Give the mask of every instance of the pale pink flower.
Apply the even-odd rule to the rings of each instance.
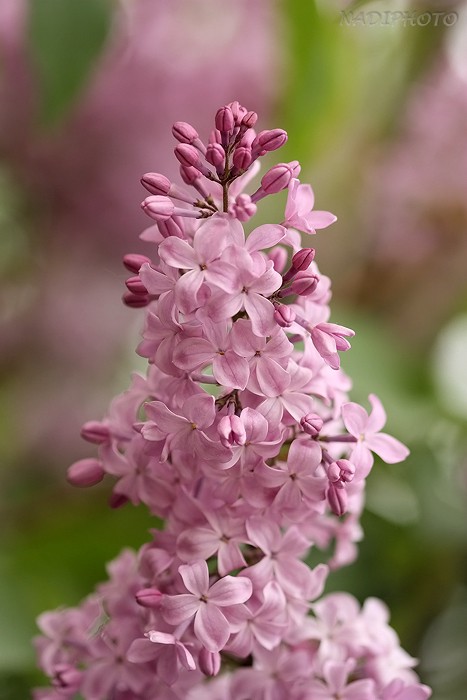
[[[386,422],[386,414],[381,402],[375,394],[370,394],[369,399],[372,409],[370,416],[359,404],[351,402],[342,405],[342,418],[345,426],[349,433],[358,440],[352,450],[351,459],[361,471],[362,476],[366,476],[373,464],[373,451],[386,462],[391,464],[403,461],[409,454],[408,448],[395,438],[385,433],[380,432]]]
[[[313,211],[314,201],[314,194],[310,185],[306,184],[301,184],[297,178],[293,178],[288,187],[288,194],[283,225],[288,227],[292,227],[310,234],[315,234],[317,229],[322,229],[327,227],[336,221],[337,217],[326,211]]]
[[[145,663],[156,660],[157,662],[157,672],[161,679],[168,685],[173,685],[179,677],[179,671],[180,667],[190,671],[196,670],[196,664],[192,654],[186,645],[181,642],[175,635],[170,633],[151,630],[145,634],[148,639],[138,639],[134,640],[127,652],[127,657],[130,662],[137,664]]]
[[[225,576],[209,587],[209,575],[206,561],[199,561],[189,565],[181,565],[178,570],[186,588],[190,593],[164,597],[162,604],[162,612],[164,617],[169,624],[177,625],[194,618],[194,632],[199,641],[211,652],[219,651],[225,647],[231,632],[229,622],[220,608],[233,606],[246,602],[252,594],[252,585],[250,580],[244,577]]]
[[[165,441],[161,459],[166,460],[170,452],[178,448],[186,451],[188,455],[197,455],[200,459],[227,461],[230,457],[230,452],[209,438],[203,430],[209,427],[213,424],[216,415],[214,401],[214,397],[203,393],[187,399],[182,410],[185,415],[174,414],[164,403],[159,401],[151,402],[145,405],[145,410],[150,420],[143,425],[142,430],[143,437],[150,441]]]
[[[375,700],[375,694],[376,690],[374,681],[371,679],[364,679],[352,681],[348,684],[348,677],[355,668],[356,662],[352,659],[343,662],[329,661],[323,664],[322,672],[323,680],[317,679],[311,680],[306,692],[301,696],[301,700],[334,700],[338,698],[341,700]]]

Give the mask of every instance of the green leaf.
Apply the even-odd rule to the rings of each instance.
[[[100,54],[110,26],[111,14],[109,0],[34,0],[30,3],[29,36],[33,58],[37,67],[40,89],[40,114],[41,122],[48,127],[56,125],[65,115],[84,86],[96,59]]]

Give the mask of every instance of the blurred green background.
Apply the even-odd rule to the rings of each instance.
[[[377,463],[370,477],[359,561],[330,577],[329,589],[345,589],[360,598],[379,596],[388,604],[403,647],[421,660],[421,679],[433,686],[436,700],[465,700],[467,693],[467,519],[467,85],[467,10],[461,2],[351,2],[299,0],[171,0],[0,0],[0,274],[0,490],[2,546],[0,553],[0,700],[23,700],[41,677],[35,669],[31,637],[36,634],[35,617],[45,609],[75,604],[105,577],[104,564],[124,547],[143,544],[151,523],[143,508],[107,509],[108,485],[86,493],[68,487],[64,478],[67,465],[90,452],[78,439],[83,420],[100,417],[113,394],[126,388],[129,371],[143,366],[134,354],[141,314],[120,307],[124,276],[119,260],[124,252],[145,252],[137,236],[147,223],[140,211],[140,174],[151,169],[173,175],[171,122],[190,121],[207,137],[216,107],[235,98],[260,113],[260,128],[284,127],[290,136],[281,158],[302,161],[302,180],[313,183],[318,207],[336,213],[339,222],[313,239],[320,270],[334,280],[333,320],[356,329],[357,335],[342,363],[354,380],[353,398],[364,403],[370,391],[380,395],[389,415],[388,430],[410,446],[411,455],[405,464],[388,467]],[[277,195],[260,210],[264,220],[280,221],[285,199]]]

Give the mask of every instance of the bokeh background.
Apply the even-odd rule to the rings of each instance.
[[[67,465],[90,452],[78,435],[83,420],[101,417],[111,396],[127,387],[129,370],[143,367],[133,353],[142,316],[119,303],[125,276],[120,260],[125,252],[146,252],[137,235],[147,223],[138,206],[143,194],[138,178],[148,169],[176,175],[170,126],[177,119],[191,122],[207,137],[215,109],[234,98],[260,113],[261,128],[286,127],[290,136],[281,158],[301,160],[302,180],[313,182],[319,208],[336,213],[339,222],[313,239],[320,269],[334,280],[333,321],[355,328],[357,335],[342,363],[354,379],[353,399],[364,402],[371,391],[381,396],[389,416],[388,430],[411,446],[408,462],[388,467],[377,463],[370,477],[359,561],[330,578],[329,589],[346,589],[362,600],[371,594],[386,600],[404,647],[421,660],[421,678],[434,687],[436,700],[465,700],[467,693],[467,162],[467,8],[461,2],[344,2],[325,0],[0,0],[0,506],[0,700],[23,700],[40,680],[30,639],[36,633],[35,618],[44,609],[76,604],[105,575],[104,564],[124,547],[142,545],[151,522],[143,508],[107,509],[108,486],[85,492],[71,489],[64,480]],[[260,209],[265,220],[280,221],[285,199],[278,195]],[[395,19],[397,10],[416,21]]]

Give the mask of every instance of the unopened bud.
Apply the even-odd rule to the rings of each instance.
[[[238,146],[235,151],[232,158],[233,164],[238,170],[242,171],[246,171],[249,167],[252,161],[252,153],[251,148],[244,146]]]
[[[218,143],[210,143],[207,148],[206,155],[206,160],[216,168],[216,169],[224,167],[225,159],[225,152],[222,146]]]
[[[112,509],[116,509],[121,507],[125,505],[129,502],[129,498],[123,494],[114,491],[111,495],[109,501],[109,505]]]
[[[164,238],[169,238],[167,237],[173,236],[177,237],[181,239],[186,239],[185,233],[183,225],[183,221],[177,216],[171,217],[163,221],[159,220],[157,224],[159,231]]]
[[[216,114],[215,121],[216,128],[222,133],[223,132],[229,134],[233,131],[235,124],[234,116],[232,110],[228,105],[219,109]]]
[[[168,178],[161,174],[157,173],[146,173],[141,179],[141,183],[151,194],[156,195],[166,195],[169,193],[171,186],[171,182]]]
[[[237,126],[241,124],[243,117],[247,114],[247,110],[237,101],[230,102],[228,106],[231,109],[235,123]]]
[[[300,173],[301,169],[301,165],[300,165],[299,161],[295,160],[289,162],[288,165],[291,171],[292,175],[293,178],[297,178]]]
[[[198,171],[201,164],[201,162],[198,150],[193,146],[187,143],[183,143],[176,146],[174,150],[175,155],[179,161],[183,166],[190,166],[196,168]]]
[[[281,304],[275,305],[274,315],[273,313],[274,319],[279,326],[285,328],[290,327],[294,321],[296,316],[295,312],[288,306]]]
[[[248,111],[244,116],[242,119],[242,126],[244,126],[248,128],[253,128],[258,120],[258,116],[256,112],[252,111]]]
[[[346,512],[348,499],[346,491],[342,483],[340,482],[330,483],[330,484],[327,490],[327,499],[332,512],[338,516],[342,516]]]
[[[127,279],[125,283],[129,291],[137,295],[147,295],[148,291],[141,280],[139,276],[134,276]]]
[[[253,147],[257,147],[260,150],[270,152],[278,149],[286,142],[288,137],[286,132],[281,129],[276,129],[272,130],[268,130],[262,131],[258,134],[253,143]]]
[[[198,132],[189,124],[185,122],[175,122],[172,128],[172,132],[174,136],[177,140],[183,144],[190,144],[194,141],[199,138]]]
[[[311,295],[315,290],[319,282],[319,277],[308,270],[304,270],[297,273],[292,281],[290,289],[291,293],[303,296]]]
[[[171,217],[175,211],[175,207],[173,203],[169,198],[165,196],[155,195],[148,197],[142,202],[141,206],[146,214],[157,221],[161,220],[162,221]]]
[[[86,458],[76,462],[69,467],[67,471],[67,481],[74,486],[81,487],[88,487],[93,486],[100,482],[103,479],[105,472],[100,461],[94,458]]]
[[[110,430],[104,423],[97,421],[87,421],[81,428],[80,434],[83,439],[94,444],[101,444],[108,441],[110,437]]]
[[[181,177],[185,184],[189,185],[193,185],[196,180],[200,178],[200,174],[198,170],[192,166],[188,166],[180,165],[180,171]]]
[[[239,417],[235,415],[228,415],[230,416],[225,416],[219,421],[218,428],[218,432],[220,437],[220,441],[223,446],[228,448],[234,445],[244,445],[246,441],[246,432],[243,423]]]
[[[312,248],[305,248],[296,252],[292,258],[292,265],[293,269],[297,272],[307,270],[313,261],[315,256],[315,250]]]
[[[233,206],[232,205],[232,210],[236,218],[241,222],[245,222],[251,219],[255,214],[257,210],[257,206],[251,200],[250,196],[244,193],[239,195],[238,195]]]
[[[138,591],[135,595],[136,602],[141,606],[148,608],[159,608],[161,603],[162,597],[162,593],[158,589],[154,588],[145,588]]]
[[[324,423],[322,418],[318,414],[314,413],[309,413],[302,417],[300,421],[300,425],[304,432],[314,438],[317,437],[322,429]]]
[[[286,188],[292,178],[292,174],[288,164],[282,163],[274,166],[268,171],[266,172],[261,181],[261,187],[266,194],[272,194],[280,192]]]
[[[221,657],[219,652],[212,652],[208,651],[205,647],[202,647],[198,657],[199,667],[202,673],[207,676],[211,677],[215,676],[219,673],[221,665]]]
[[[135,294],[131,292],[127,292],[122,296],[122,300],[125,305],[131,308],[142,308],[146,306],[150,303],[151,299],[149,295],[145,296],[141,294]]]
[[[126,254],[123,258],[123,263],[127,270],[135,274],[137,274],[144,263],[151,263],[151,259],[146,256],[138,254]]]
[[[349,460],[345,459],[340,459],[328,466],[328,477],[332,481],[336,481],[338,480],[344,483],[348,483],[352,481],[354,477],[356,471],[355,467]],[[329,474],[330,469],[333,468],[332,475],[338,478],[332,478]]]

